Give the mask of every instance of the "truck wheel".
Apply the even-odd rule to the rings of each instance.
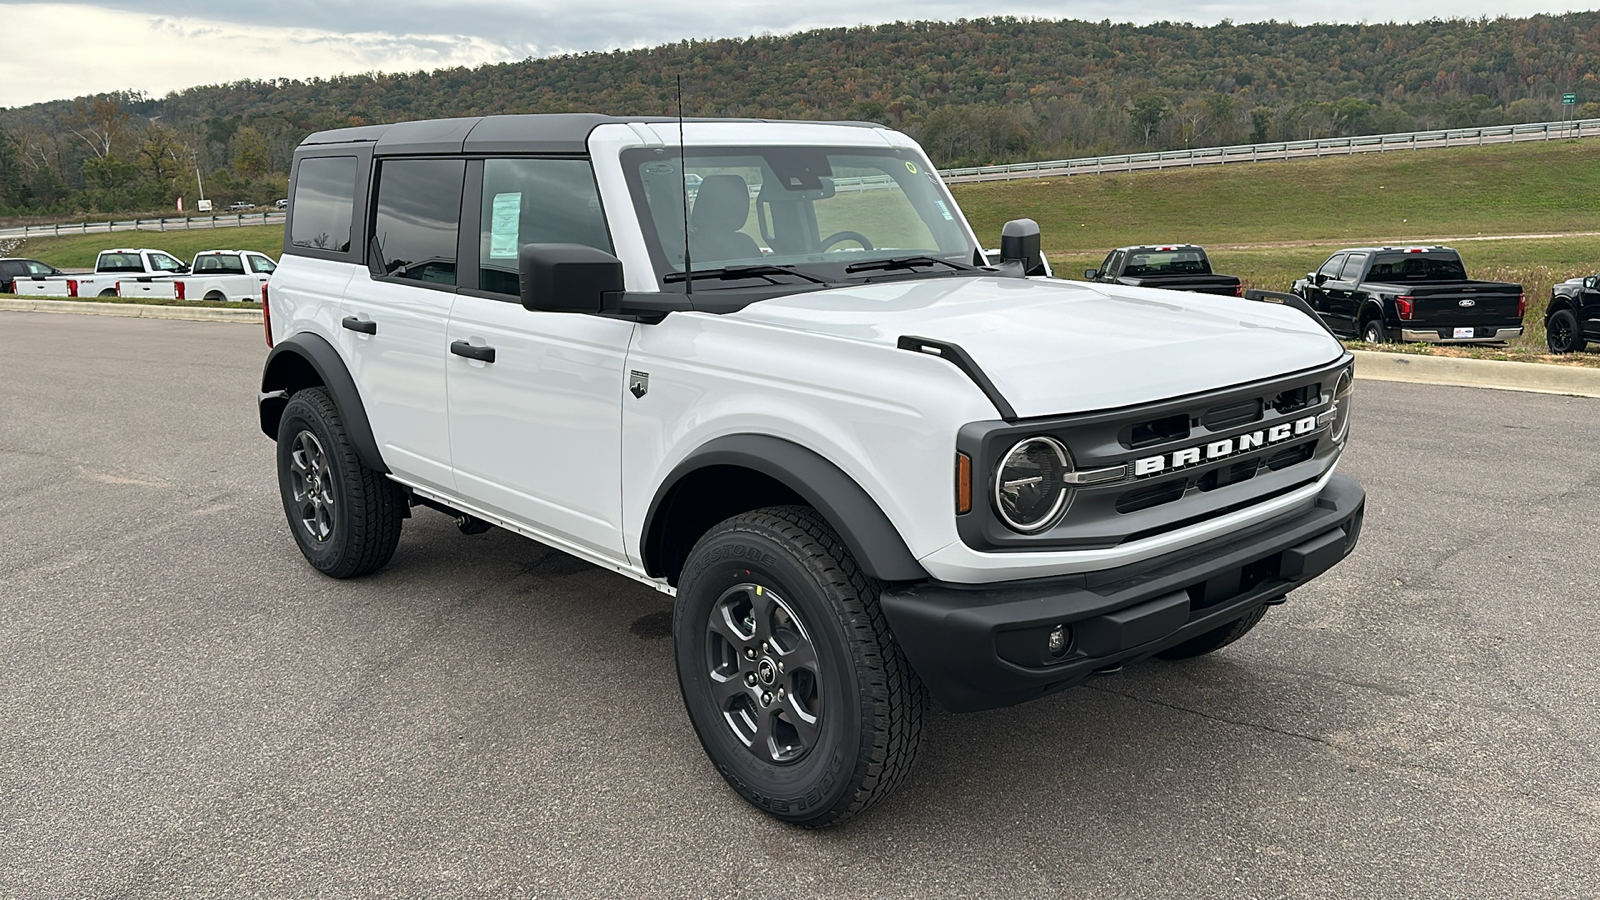
[[[1266,614],[1268,606],[1263,605],[1256,608],[1242,618],[1183,642],[1156,654],[1160,659],[1173,660],[1186,659],[1208,654],[1236,641],[1250,631]]]
[[[106,289],[101,291],[97,296],[101,298],[112,297],[116,297],[117,293],[115,289]]]
[[[1570,310],[1563,309],[1558,311],[1551,316],[1546,328],[1547,344],[1553,354],[1563,354],[1583,351],[1586,346],[1586,340],[1575,316]]]
[[[347,578],[371,573],[389,562],[398,544],[405,505],[400,489],[383,475],[367,467],[354,452],[336,405],[324,388],[312,388],[296,392],[285,407],[279,426],[277,450],[280,491],[286,516],[300,550],[314,568],[334,578]]]
[[[1388,341],[1381,321],[1377,319],[1369,319],[1363,324],[1362,335],[1364,342],[1370,344],[1380,344]]]
[[[225,302],[228,298],[220,292],[213,291],[205,295],[204,300],[211,302]]]
[[[678,675],[686,709],[707,754],[733,789],[763,811],[793,824],[815,827],[836,823],[862,812],[890,794],[908,775],[919,747],[925,689],[894,642],[878,603],[879,584],[864,574],[832,528],[811,508],[789,506],[750,511],[721,522],[697,542],[686,562],[677,597],[673,625]]]

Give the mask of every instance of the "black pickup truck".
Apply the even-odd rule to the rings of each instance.
[[[1521,284],[1468,280],[1459,254],[1449,247],[1354,247],[1334,253],[1318,270],[1295,282],[1291,291],[1305,300],[1335,334],[1377,343],[1389,341],[1447,343],[1504,341],[1521,336],[1526,302]]]
[[[1237,277],[1213,273],[1205,249],[1191,244],[1143,245],[1117,248],[1111,251],[1098,269],[1085,269],[1085,280],[1125,285],[1231,296],[1242,296],[1241,282]]]
[[[1552,297],[1545,314],[1545,326],[1548,346],[1552,353],[1561,354],[1583,351],[1590,340],[1600,340],[1600,274],[1569,279],[1552,287]]]

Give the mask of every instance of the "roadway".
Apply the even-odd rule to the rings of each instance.
[[[228,324],[0,312],[0,749],[0,897],[532,896],[811,897],[1594,897],[1600,878],[1600,541],[1592,524],[1600,495],[1600,409],[1592,399],[1361,381],[1351,446],[1342,465],[1369,489],[1367,527],[1355,556],[1272,612],[1249,638],[1207,659],[1142,665],[1026,706],[974,715],[931,714],[917,771],[900,793],[861,820],[814,833],[774,823],[735,798],[705,760],[682,710],[665,632],[669,601],[651,590],[503,532],[463,538],[443,516],[419,510],[392,565],[369,579],[334,583],[304,565],[281,519],[270,444],[254,424],[254,389],[264,351],[260,329]]]

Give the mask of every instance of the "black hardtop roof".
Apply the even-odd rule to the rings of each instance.
[[[301,150],[331,145],[369,143],[378,156],[443,153],[586,153],[588,136],[594,128],[607,123],[677,123],[677,118],[658,116],[617,116],[589,113],[505,115],[409,121],[383,125],[363,126],[319,132],[309,135],[300,143]],[[820,123],[795,120],[717,118],[685,118],[685,122],[727,122],[843,125],[857,127],[883,127],[874,123],[846,121]]]

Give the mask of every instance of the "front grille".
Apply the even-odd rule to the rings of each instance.
[[[1018,440],[1046,434],[1068,447],[1076,472],[1106,474],[1103,481],[1088,480],[1074,488],[1068,509],[1058,524],[1038,534],[1021,535],[1005,527],[988,503],[975,504],[972,512],[956,517],[963,543],[980,550],[1086,549],[1112,546],[1177,529],[1251,506],[1300,488],[1323,475],[1337,457],[1338,446],[1326,438],[1327,425],[1316,425],[1307,433],[1293,434],[1294,425],[1326,410],[1321,388],[1330,384],[1346,360],[1310,371],[1140,407],[1010,423],[975,423],[963,429],[956,448],[972,457],[974,474],[990,487],[998,461]]]

